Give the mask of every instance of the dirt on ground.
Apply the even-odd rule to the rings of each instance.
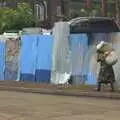
[[[95,90],[93,89],[97,86],[83,85],[79,85],[77,86],[65,84],[61,85],[46,84],[40,84],[34,83],[24,82],[12,81],[6,80],[4,81],[0,81],[0,86],[16,87],[31,88],[40,88],[55,89],[59,89],[68,90],[66,89],[73,90],[77,90],[75,89],[79,90],[77,89],[82,90]]]
[[[40,89],[38,88],[43,89],[41,88],[45,89],[58,90],[62,90],[68,92],[66,91],[73,92],[79,92],[83,91],[92,92],[97,92],[97,85],[81,85],[83,84],[79,85],[74,85],[66,84],[60,85],[46,84],[42,84],[32,83],[26,82],[12,81],[6,80],[4,81],[0,81],[0,88],[1,86],[10,87],[25,88],[36,89]],[[102,87],[101,91],[106,92],[111,92],[111,88],[110,85],[108,85],[104,86],[106,85],[102,86]],[[120,93],[120,90],[119,89],[115,89],[114,93]]]
[[[118,100],[107,100],[103,99],[87,98],[82,98],[59,96],[55,96],[36,94],[27,93],[11,92],[7,92],[1,91],[0,94],[0,120],[120,120],[120,101]]]

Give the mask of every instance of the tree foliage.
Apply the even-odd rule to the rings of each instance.
[[[72,2],[73,2],[72,6],[73,5],[71,9],[70,10],[70,14],[69,14],[71,19],[72,18],[73,18],[77,16],[78,18],[78,16],[82,17],[89,16],[102,16],[101,9],[102,9],[101,5],[102,7],[102,3],[100,2],[97,3],[97,2],[91,0],[91,4],[90,8],[87,8],[85,4],[87,4],[85,2],[83,3],[82,1],[78,0],[73,0]],[[117,0],[107,0],[107,7],[106,5],[107,12],[106,10],[107,13],[105,14],[109,17],[114,17],[116,13],[115,14],[116,10],[116,4],[115,4]],[[73,6],[77,4],[74,4],[75,2],[76,1],[78,2],[80,7],[79,8],[79,9]]]
[[[33,26],[35,22],[32,9],[31,8],[29,4],[25,3],[19,3],[17,7],[13,9],[11,8],[0,8],[0,33],[1,33],[8,30],[13,29],[22,29],[24,27],[28,27]]]

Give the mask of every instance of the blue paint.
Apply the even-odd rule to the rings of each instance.
[[[41,82],[48,83],[50,82],[50,78],[52,63],[52,52],[53,38],[50,34],[50,36],[46,35],[23,35],[22,38],[21,42],[20,57],[20,67],[18,76],[20,76],[20,80],[25,81],[29,81],[41,83]]]
[[[71,34],[70,37],[70,43],[69,41],[71,53],[72,59],[72,75],[77,77],[78,76],[83,76],[87,74],[88,74],[88,67],[87,62],[89,61],[86,61],[86,57],[88,50],[88,39],[87,34]],[[80,81],[78,78],[77,80],[79,80],[79,81],[75,81],[75,83],[80,83]]]
[[[50,34],[49,36],[47,35],[40,35],[42,36],[38,36],[37,52],[36,65],[36,69],[40,69],[51,70],[52,64],[52,52],[53,42],[53,38]]]
[[[35,35],[23,35],[22,38],[21,42],[20,57],[20,71],[19,69],[20,74],[30,74],[35,75],[36,65],[36,61],[37,49],[36,45],[37,47],[37,41],[38,37]]]
[[[35,75],[31,74],[29,74],[23,73],[25,74],[20,74],[20,81],[28,82],[33,83],[35,82]]]
[[[50,83],[51,73],[51,71],[49,70],[36,70],[35,77],[35,81],[38,83]]]
[[[0,40],[0,80],[4,80],[4,76],[5,68],[5,48],[6,46],[4,41]]]
[[[53,40],[53,36],[49,35],[25,35],[23,36],[22,37],[22,43],[20,55],[20,66],[19,73],[20,71],[19,77],[20,75],[20,80],[24,81],[40,83],[50,83],[51,72],[52,66],[52,54]],[[86,84],[96,84],[96,79],[93,73],[92,74],[90,70],[89,72],[89,67],[90,59],[86,60],[86,57],[89,49],[88,46],[88,39],[87,34],[72,34],[71,33],[69,42],[71,53],[72,61],[72,65],[73,69],[72,74],[74,76],[86,76],[87,78]],[[77,82],[76,80],[76,83],[80,83],[80,82],[79,78]],[[79,58],[79,59],[76,58],[80,57]]]
[[[88,73],[86,84],[91,85],[96,85],[97,81],[95,75],[92,73]]]
[[[50,73],[52,66],[52,52],[53,42],[53,38],[50,34],[49,36],[47,35],[42,35],[38,36],[37,52],[36,65],[36,72],[35,74],[36,78],[36,82],[41,83],[50,83],[50,77],[51,71]]]

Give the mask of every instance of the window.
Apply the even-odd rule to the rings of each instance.
[[[35,12],[37,19],[41,20],[42,22],[44,20],[45,16],[45,9],[43,4],[42,3],[40,4],[35,4]]]
[[[61,6],[59,6],[61,5],[57,6],[57,16],[61,16]]]

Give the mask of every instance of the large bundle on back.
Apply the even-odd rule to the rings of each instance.
[[[105,59],[106,64],[111,65],[115,65],[117,63],[118,59],[118,58],[114,50],[110,44],[108,43],[106,43],[102,41],[97,45],[97,51],[99,51],[99,52],[104,54],[102,55],[106,58]]]
[[[112,47],[109,43],[102,41],[97,45],[97,50],[98,50],[104,53],[106,52],[110,52],[114,50],[113,49]]]

